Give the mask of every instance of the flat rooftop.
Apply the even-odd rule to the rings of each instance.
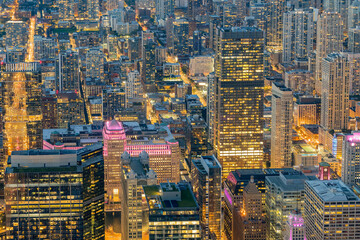
[[[355,201],[360,201],[360,198],[356,196],[354,192],[340,180],[328,180],[324,181],[318,180],[314,180],[316,181],[307,181],[306,184],[325,202],[334,202]]]

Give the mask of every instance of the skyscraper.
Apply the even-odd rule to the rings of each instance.
[[[329,54],[325,59],[323,57],[321,71],[322,69],[322,75],[321,110],[321,126],[326,130],[339,130],[346,129],[347,125],[349,110],[349,63],[347,58],[342,55],[338,53]]]
[[[322,59],[331,53],[336,52],[340,52],[343,48],[342,41],[343,43],[343,29],[342,18],[340,14],[336,12],[323,12],[319,17],[317,24],[316,59],[316,71],[315,82],[316,80],[315,88],[317,93],[321,93],[322,67]]]
[[[309,10],[305,11],[301,9],[297,9],[295,10],[284,13],[283,39],[283,62],[291,62],[298,58],[306,58],[313,51],[314,31],[313,11]]]
[[[15,239],[41,238],[46,239],[90,239],[101,240],[105,239],[104,198],[104,165],[102,153],[102,144],[98,143],[78,150],[40,150],[14,151],[9,159],[12,166],[6,169],[5,185],[6,207],[6,223],[9,230],[8,237]]]
[[[218,161],[215,156],[202,156],[201,158],[192,161],[193,166],[191,169],[191,175],[192,183],[194,194],[198,202],[200,210],[200,221],[202,233],[202,239],[221,239],[221,181],[222,183],[221,174],[221,167]]]
[[[165,20],[167,17],[168,16],[173,14],[174,12],[174,6],[175,4],[173,0],[155,0],[156,14],[155,13],[156,19],[157,21],[161,20]]]
[[[174,54],[183,56],[184,55],[188,55],[189,53],[189,21],[186,19],[177,19],[173,21],[174,43]]]
[[[260,29],[253,27],[234,27],[232,28],[223,28],[219,30],[218,43],[218,49],[216,55],[216,60],[215,71],[216,75],[215,120],[215,147],[218,158],[223,168],[223,178],[226,178],[230,171],[243,168],[259,168],[263,167],[263,90],[264,86],[263,73],[263,58],[264,42],[263,33]]]
[[[287,2],[283,0],[278,1],[272,0],[269,0],[265,1],[267,9],[267,22],[266,27],[267,25],[266,34],[266,45],[272,53],[273,52],[278,52],[282,50],[283,30],[284,13],[286,12],[287,8]]]
[[[75,16],[74,17],[74,13],[75,5],[74,0],[58,0],[57,4],[59,8],[59,19],[64,20],[73,20]]]
[[[147,185],[153,185],[157,184],[157,179],[156,174],[149,166],[149,155],[144,151],[137,157],[131,157],[128,152],[124,152],[121,157],[121,166],[122,170],[121,175],[122,192],[121,197],[122,212],[121,216],[122,238],[126,240],[133,239],[142,239],[143,217],[143,208],[142,203],[143,187]]]
[[[358,219],[360,216],[360,200],[349,187],[339,180],[328,180],[326,181],[316,180],[314,181],[307,181],[305,184],[305,192],[304,215],[306,234],[306,238],[310,240],[337,239],[355,240],[360,238],[360,222]]]
[[[125,84],[126,100],[130,98],[142,98],[143,94],[143,87],[141,83],[139,72],[136,70],[129,72],[127,76],[127,80]]]
[[[360,26],[360,1],[358,0],[354,0],[349,7],[348,12],[348,29],[355,28],[358,26]]]
[[[277,168],[292,167],[292,139],[293,111],[293,97],[292,90],[286,87],[279,83],[272,83],[272,102],[271,125],[271,168]]]
[[[38,63],[15,63],[13,64],[7,64],[1,75],[2,89],[2,106],[4,125],[3,133],[4,135],[4,150],[5,156],[10,156],[12,151],[35,149],[42,149],[42,122],[41,99],[41,80],[40,67]]]
[[[86,77],[89,78],[96,78],[100,80],[104,80],[104,55],[102,49],[98,48],[92,48],[91,50],[90,48],[86,54]]]
[[[56,56],[56,52],[57,44],[56,39],[52,38],[47,38],[40,36],[34,36],[34,58],[35,60],[48,59],[54,59]]]
[[[263,215],[262,202],[262,193],[258,189],[257,185],[254,181],[254,177],[251,177],[250,181],[244,189],[243,196],[243,205],[238,213],[236,213],[240,215],[240,221],[239,225],[235,224],[233,239],[246,240],[260,240],[265,239],[266,233],[266,227],[265,220]]]
[[[344,183],[351,186],[354,185],[360,185],[360,147],[359,149],[360,143],[360,132],[354,132],[354,133],[347,135],[344,137],[342,153],[343,158],[342,161],[342,171],[341,178]]]
[[[351,53],[360,53],[360,26],[359,26],[355,28],[350,28],[349,31],[349,37],[348,48]]]
[[[6,34],[5,39],[5,44],[6,48],[22,47],[22,48],[26,46],[27,42],[27,25],[25,22],[21,21],[9,21],[5,23],[5,30]]]
[[[76,92],[80,92],[80,83],[79,60],[79,54],[71,50],[66,50],[68,51],[63,51],[59,53],[58,57],[56,60],[56,89],[60,92],[69,91]]]

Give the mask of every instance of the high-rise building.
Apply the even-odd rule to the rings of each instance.
[[[360,93],[360,73],[358,70],[360,67],[360,52],[357,53],[347,52],[342,52],[341,54],[348,59],[349,65],[349,83],[350,87],[349,91],[349,95],[359,95]],[[355,46],[354,46],[355,48],[357,47]],[[356,51],[354,52],[358,51],[354,49]]]
[[[349,7],[348,12],[348,29],[355,28],[358,26],[360,26],[360,1],[358,0],[354,0]]]
[[[5,44],[6,48],[22,47],[22,48],[26,47],[28,37],[27,30],[27,25],[25,22],[21,21],[9,21],[5,23],[5,30],[6,34],[5,39]]]
[[[341,178],[344,183],[350,186],[355,185],[360,185],[360,158],[359,154],[360,150],[360,132],[353,132],[352,134],[346,135],[345,136],[343,141],[342,152],[342,171]]]
[[[56,57],[56,53],[57,45],[56,39],[52,38],[47,38],[40,36],[34,36],[34,59],[36,60],[49,59],[53,59]]]
[[[164,239],[169,238],[198,240],[202,239],[201,234],[199,207],[191,189],[190,183],[183,182],[178,184],[172,183],[160,183],[160,185],[144,186],[143,188],[148,211],[149,213],[143,224],[148,226],[149,239]]]
[[[155,13],[156,19],[157,21],[161,20],[165,20],[167,17],[168,16],[173,14],[174,12],[174,7],[175,3],[174,0],[155,0],[156,14]]]
[[[271,167],[276,168],[292,167],[292,139],[293,111],[293,97],[292,90],[279,83],[272,83],[272,100],[271,130]]]
[[[174,53],[177,57],[179,55],[181,56],[188,55],[189,53],[189,21],[186,19],[175,19],[173,23],[174,43]]]
[[[312,10],[308,10],[296,9],[297,10],[286,12],[284,13],[283,34],[283,55],[282,62],[291,62],[296,59],[300,58],[304,58],[308,57],[313,50],[314,34],[314,14]]]
[[[194,194],[196,198],[199,205],[200,210],[200,214],[201,234],[202,239],[221,239],[221,186],[222,182],[221,173],[221,167],[218,161],[215,156],[202,156],[201,158],[192,161],[193,166],[191,169],[191,177]]]
[[[293,113],[295,127],[296,126],[298,126],[310,124],[319,124],[320,122],[321,106],[321,98],[319,97],[314,97],[311,95],[306,95],[304,96],[298,97],[295,103],[294,104],[294,115]]]
[[[296,210],[290,214],[288,219],[286,223],[285,233],[284,236],[284,240],[304,240],[308,239],[306,237],[304,220],[301,214],[298,210]]]
[[[60,92],[69,91],[80,92],[80,83],[79,60],[79,54],[71,50],[60,52],[56,61],[56,90]]]
[[[348,42],[348,50],[352,53],[360,53],[360,26],[355,27],[357,28],[350,28],[348,33],[349,37]]]
[[[1,76],[2,89],[1,87],[2,100],[1,102],[4,125],[3,134],[3,144],[5,157],[11,155],[12,151],[35,149],[42,149],[42,122],[41,99],[41,80],[40,67],[38,63],[15,63],[13,64],[7,64]]]
[[[144,151],[137,157],[131,157],[128,152],[124,152],[121,157],[121,166],[122,170],[121,175],[122,192],[121,197],[122,212],[121,216],[122,238],[126,240],[133,239],[142,239],[143,221],[142,201],[143,187],[147,185],[157,185],[157,179],[156,174],[149,166],[149,155]]]
[[[142,98],[143,96],[143,87],[141,81],[139,72],[136,70],[129,72],[127,76],[127,80],[125,84],[125,89],[126,101],[131,98]]]
[[[92,48],[91,50],[90,48],[86,54],[86,77],[89,78],[95,78],[101,80],[105,79],[104,78],[104,55],[103,51],[99,48]]]
[[[252,178],[253,178],[256,185],[262,196],[262,213],[265,217],[265,192],[266,188],[265,183],[265,178],[268,176],[279,176],[280,172],[282,171],[290,173],[298,172],[291,168],[284,168],[282,169],[241,169],[231,172],[224,183],[224,218],[224,233],[227,239],[233,239],[235,232],[233,227],[239,227],[235,225],[236,221],[236,216],[243,206],[243,198],[244,188],[248,185]]]
[[[334,54],[330,54],[325,58],[323,58],[321,68],[322,72],[321,113],[321,126],[326,130],[341,130],[347,128],[347,124],[349,112],[349,62],[347,58],[342,55],[337,53],[332,53]]]
[[[286,222],[289,216],[294,210],[298,210],[303,213],[304,201],[304,185],[306,181],[312,178],[306,176],[301,172],[281,172],[279,176],[270,176],[266,177],[266,192],[265,196],[266,222],[267,225],[266,230],[266,239],[272,240],[276,240],[281,239],[284,237],[286,225]]]
[[[284,14],[287,10],[287,2],[283,0],[277,1],[272,0],[268,0],[266,1],[265,1],[267,9],[267,22],[266,27],[267,25],[266,34],[266,45],[272,53],[273,52],[279,52],[282,50],[283,30]]]
[[[11,166],[6,169],[5,184],[6,218],[9,239],[26,239],[30,238],[57,239],[105,239],[104,194],[104,165],[102,153],[102,144],[98,143],[78,150],[40,150],[14,151],[9,159]]]
[[[329,54],[335,52],[340,52],[343,48],[343,29],[342,18],[340,14],[336,12],[323,12],[319,17],[317,23],[316,60],[316,66],[315,79],[316,83],[315,86],[317,93],[321,93],[322,68],[322,59],[326,57]]]
[[[266,228],[265,219],[263,215],[262,193],[259,190],[255,182],[254,181],[254,177],[251,177],[250,181],[244,189],[243,196],[243,205],[237,215],[240,221],[234,223],[234,230],[233,239],[244,240],[260,240],[265,239],[266,233]]]
[[[125,92],[124,88],[107,88],[109,89],[104,89],[102,95],[102,105],[103,103],[102,111],[103,119],[106,120],[110,120],[114,119],[115,114],[120,112],[125,109]]]
[[[181,156],[179,144],[173,137],[169,129],[165,126],[158,126],[158,128],[152,125],[144,125],[140,126],[138,122],[119,122],[116,120],[106,122],[103,129],[104,149],[105,181],[105,190],[107,193],[107,209],[120,210],[120,205],[121,167],[119,159],[126,150],[132,157],[139,156],[144,150],[149,156],[149,166],[154,170],[157,175],[158,182],[165,182],[169,181],[176,182],[180,182],[180,164]]]
[[[157,86],[155,86],[155,76],[156,70],[155,57],[155,53],[156,45],[154,41],[150,40],[148,41],[147,41],[143,48],[143,63],[142,74],[143,82],[144,82],[147,89],[152,89]]]
[[[83,99],[78,95],[74,93],[70,92],[71,93],[61,93],[57,94],[57,121],[58,119],[57,126],[60,128],[64,128],[68,127],[68,124],[77,125],[85,124],[87,120],[85,117],[86,117],[85,112],[86,111]]]
[[[73,0],[58,0],[57,4],[59,8],[59,19],[64,20],[72,20],[76,17],[74,15],[75,5],[75,1]]]
[[[218,49],[216,55],[216,62],[215,66],[216,80],[215,87],[216,91],[215,116],[215,149],[219,160],[223,169],[223,178],[226,178],[230,171],[243,168],[263,168],[263,93],[264,89],[263,68],[263,58],[264,44],[263,33],[260,29],[253,27],[220,28],[218,39]]]
[[[357,220],[360,216],[360,200],[349,187],[339,180],[331,180],[325,181],[318,180],[314,181],[307,181],[305,184],[305,197],[304,214],[303,214],[305,222],[306,238],[310,240],[337,239],[355,240],[360,238],[360,221]]]

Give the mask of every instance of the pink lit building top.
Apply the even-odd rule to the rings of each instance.
[[[346,136],[346,141],[352,143],[352,146],[355,146],[355,144],[359,144],[360,142],[360,132],[354,132],[350,135],[351,134],[347,135]]]
[[[103,138],[106,139],[126,139],[125,131],[121,122],[114,120],[110,121],[105,122],[105,125],[103,129]]]
[[[288,219],[284,236],[284,240],[307,240],[305,232],[305,229],[304,220],[300,212],[298,211],[294,211],[294,212],[290,214]]]

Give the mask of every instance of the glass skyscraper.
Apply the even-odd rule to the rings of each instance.
[[[263,168],[263,94],[264,90],[263,69],[263,65],[264,39],[262,30],[255,27],[234,27],[218,29],[217,49],[215,71],[216,76],[215,87],[215,95],[215,124],[214,143],[217,156],[223,168],[223,178],[226,178],[230,171],[243,168]]]
[[[8,231],[8,239],[105,239],[104,208],[104,165],[102,153],[102,144],[98,143],[78,150],[40,150],[14,151],[9,159],[11,166],[6,169],[5,180],[6,224]]]

